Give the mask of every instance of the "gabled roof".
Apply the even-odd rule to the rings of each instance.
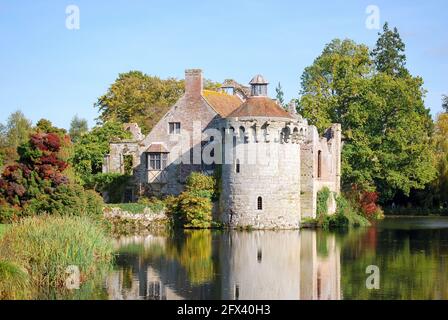
[[[227,117],[248,117],[252,116],[257,117],[266,117],[289,118],[293,118],[288,112],[281,107],[273,100],[267,97],[251,97],[244,102],[240,107],[228,115]]]
[[[169,151],[165,148],[163,144],[157,143],[152,143],[148,148],[146,151],[146,152],[153,153],[169,153]]]
[[[235,110],[242,104],[242,100],[236,96],[214,91],[208,90],[203,90],[203,96],[209,105],[222,117],[226,117]]]

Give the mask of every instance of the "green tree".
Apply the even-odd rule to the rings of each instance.
[[[276,98],[279,104],[284,108],[287,106],[285,106],[284,97],[284,93],[280,81],[275,89],[276,91]]]
[[[147,75],[139,71],[132,71],[118,75],[118,79],[113,83],[105,94],[99,98],[95,105],[101,113],[99,119],[103,122],[110,121],[114,121],[122,123],[137,122],[145,133],[149,132],[152,128],[178,99],[183,94],[184,88],[184,82],[171,78],[164,80],[157,77]]]
[[[65,129],[61,128],[55,127],[50,120],[42,118],[36,124],[35,129],[37,132],[44,133],[55,133],[59,135],[60,137],[64,137],[67,133]]]
[[[376,65],[370,57],[366,46],[357,44],[350,40],[334,40],[328,45],[310,67],[306,68],[302,78],[302,94],[299,111],[323,132],[332,123],[341,123],[345,142],[342,155],[343,183],[348,185],[356,184],[368,191],[378,190],[383,201],[393,198],[396,192],[400,191],[409,196],[410,189],[421,189],[435,178],[434,159],[430,141],[432,122],[428,109],[425,108],[423,100],[425,93],[422,78],[401,74],[399,78],[395,73],[383,72],[375,69]]]
[[[448,207],[448,113],[443,113],[438,116],[435,125],[434,139],[436,152],[437,166],[438,172],[438,176],[435,182],[435,193],[439,199],[439,205],[446,207]]]
[[[32,131],[32,125],[31,121],[27,119],[21,111],[16,111],[9,116],[6,126],[2,125],[0,129],[0,153],[3,154],[3,160],[5,164],[10,163],[18,159],[17,147],[23,143],[27,142],[30,134]]]
[[[69,131],[69,134],[73,142],[77,142],[82,136],[88,132],[88,124],[86,119],[82,119],[75,115],[76,116],[72,119]]]
[[[130,138],[130,133],[124,130],[122,124],[116,122],[108,121],[104,125],[93,128],[91,132],[87,133],[81,137],[74,147],[74,153],[72,163],[75,171],[81,179],[83,184],[91,184],[94,175],[102,172],[102,168],[104,156],[110,152],[110,148],[109,145],[111,141]]]
[[[346,115],[350,106],[359,105],[360,100],[359,96],[363,91],[366,85],[364,80],[373,70],[368,47],[364,45],[359,45],[351,40],[343,40],[335,39],[325,47],[322,54],[316,58],[314,62],[311,66],[307,67],[301,77],[301,98],[298,105],[298,112],[307,118],[311,124],[315,125],[321,133],[334,122],[342,124],[343,128],[348,129],[351,124],[347,122]]]
[[[375,64],[377,72],[383,72],[390,75],[407,76],[409,73],[405,66],[406,65],[405,46],[398,32],[397,28],[390,30],[387,21],[383,27],[383,33],[378,33],[379,37],[377,41],[376,46],[371,53]]]

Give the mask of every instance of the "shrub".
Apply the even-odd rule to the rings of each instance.
[[[13,207],[6,205],[0,207],[0,222],[10,223],[16,221],[20,218],[29,216],[46,214],[55,215],[80,216],[98,216],[102,214],[103,203],[102,199],[96,192],[89,190],[85,191],[80,185],[60,185],[50,194],[39,194],[34,198],[30,200],[24,205],[23,209]]]
[[[212,221],[212,202],[210,198],[206,197],[200,196],[194,192],[187,192],[182,193],[179,197],[178,209],[181,216],[180,218],[182,222],[184,228],[210,228]]]
[[[315,224],[324,229],[341,228],[355,226],[353,227],[365,226],[369,226],[370,222],[364,217],[361,210],[342,194],[336,197],[337,208],[335,213],[331,215],[328,215],[328,200],[331,195],[331,193],[327,187],[318,192],[317,201],[317,217],[315,221],[305,221],[301,222],[311,225]]]
[[[331,193],[328,187],[323,187],[317,194],[317,217],[323,217],[327,215],[328,213],[328,202],[331,195]]]
[[[3,272],[16,273],[25,278],[19,271],[25,269],[29,279],[30,298],[38,298],[54,292],[62,293],[65,291],[66,271],[68,266],[77,266],[80,271],[80,279],[82,283],[91,279],[100,272],[103,267],[108,267],[113,257],[113,249],[104,229],[100,223],[86,217],[66,217],[43,216],[24,219],[11,227],[0,241],[0,255],[4,268]],[[7,292],[2,292],[3,295],[10,295],[12,290],[19,293],[22,282],[13,283],[12,288],[6,288]]]
[[[217,181],[214,177],[195,172],[194,172],[187,178],[186,187],[186,191],[182,193],[177,197],[167,197],[164,202],[168,213],[176,225],[186,228],[212,228],[212,214],[213,202],[217,195]]]
[[[213,176],[209,176],[201,173],[196,172],[192,172],[188,177],[186,181],[186,190],[190,192],[195,193],[201,197],[207,197],[212,199],[216,198],[217,183],[215,178]]]

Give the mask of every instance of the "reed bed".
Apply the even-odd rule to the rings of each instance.
[[[25,219],[9,228],[0,240],[0,299],[31,298],[36,298],[43,292],[58,290],[62,291],[66,290],[66,282],[68,277],[67,270],[68,266],[76,266],[80,272],[80,283],[84,282],[95,276],[104,265],[110,265],[113,257],[113,249],[109,238],[101,222],[85,217],[42,216]],[[27,293],[18,296],[17,292]]]

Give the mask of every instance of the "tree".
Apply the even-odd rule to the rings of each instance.
[[[442,98],[442,108],[445,113],[448,113],[448,97],[447,95],[443,95]]]
[[[71,137],[72,141],[76,143],[82,136],[88,132],[88,125],[87,120],[79,118],[76,114],[75,116],[71,122],[69,133],[70,137]]]
[[[398,32],[397,28],[390,30],[387,21],[383,27],[383,33],[379,33],[379,38],[374,49],[371,53],[375,64],[377,72],[383,72],[389,75],[407,76],[409,73],[405,67],[406,61],[405,50],[405,46]]]
[[[435,125],[434,140],[436,152],[437,167],[438,171],[438,176],[435,182],[435,194],[438,195],[439,205],[446,207],[448,207],[448,113],[443,113],[438,116]]]
[[[24,143],[28,140],[29,136],[32,131],[32,125],[31,121],[27,119],[21,111],[16,111],[9,116],[6,126],[2,125],[0,129],[0,153],[3,154],[3,160],[5,164],[10,163],[18,159],[17,148],[20,144]]]
[[[37,122],[35,127],[35,131],[42,133],[53,133],[57,134],[61,137],[64,137],[67,133],[65,129],[61,128],[55,127],[50,120],[42,118]]]
[[[81,137],[74,147],[74,153],[72,161],[75,171],[82,181],[84,185],[92,183],[94,175],[102,172],[102,168],[104,156],[109,153],[110,149],[109,145],[111,141],[130,138],[130,132],[124,130],[122,124],[116,122],[108,121],[104,125],[95,127],[91,132],[87,133]]]
[[[328,45],[310,67],[306,68],[302,78],[302,96],[300,100],[300,112],[322,132],[332,123],[341,123],[345,142],[342,154],[343,183],[347,185],[357,185],[367,191],[378,191],[383,202],[392,199],[399,190],[407,196],[411,189],[421,189],[435,178],[434,159],[430,142],[432,123],[429,110],[425,108],[423,100],[425,92],[422,87],[423,83],[421,78],[402,75],[397,75],[375,69],[376,65],[371,59],[366,46],[357,44],[349,40],[335,40]]]
[[[0,178],[0,223],[16,221],[23,216],[45,213],[50,214],[82,215],[86,214],[101,213],[102,201],[96,193],[90,192],[84,192],[83,188],[70,180],[66,173],[69,164],[65,161],[62,148],[65,141],[56,133],[38,133],[31,134],[29,141],[19,146],[18,151],[19,159],[16,163],[6,166]]]
[[[145,133],[149,132],[152,128],[178,99],[183,94],[184,88],[184,82],[171,78],[165,80],[144,74],[139,71],[132,71],[119,75],[118,79],[113,83],[105,94],[99,98],[95,105],[101,113],[99,119],[101,122],[114,121],[121,123],[137,122]]]
[[[284,93],[282,87],[281,88],[281,83],[279,82],[275,90],[276,90],[276,98],[279,104],[284,108],[286,107],[284,101]]]
[[[316,58],[313,64],[305,69],[301,77],[301,99],[299,100],[298,111],[309,120],[311,124],[315,125],[321,133],[329,127],[334,122],[342,124],[343,128],[349,128],[350,124],[346,122],[346,115],[350,106],[359,102],[359,95],[363,90],[362,86],[366,84],[363,80],[368,74],[372,72],[372,62],[369,56],[369,50],[367,46],[357,44],[351,40],[343,40],[335,39],[325,47],[322,54]]]

